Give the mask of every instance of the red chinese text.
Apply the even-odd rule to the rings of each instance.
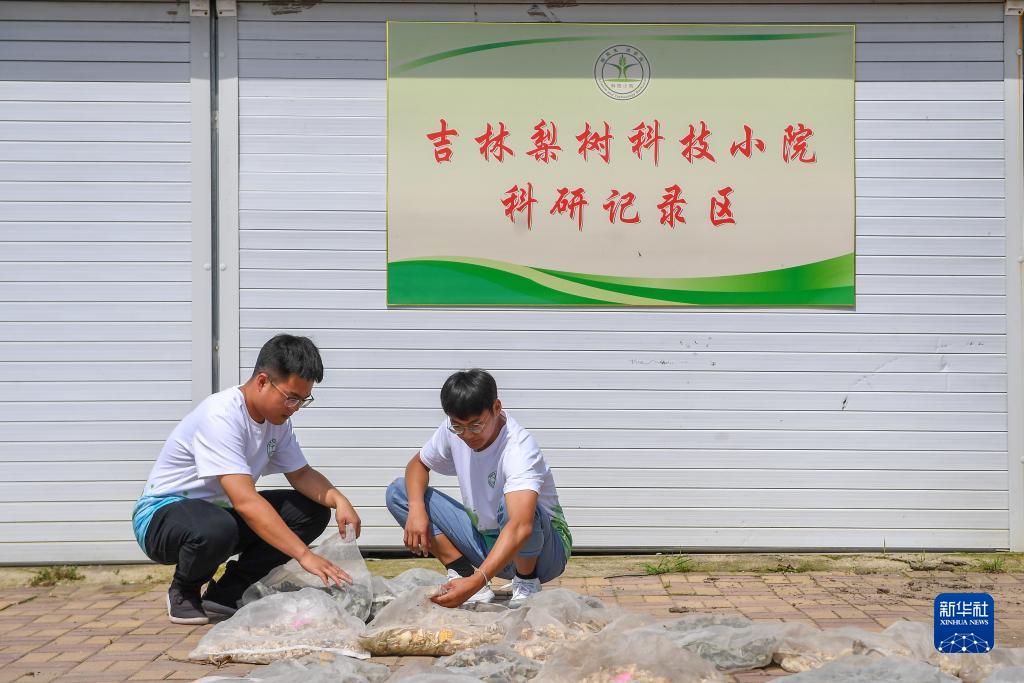
[[[628,224],[634,224],[640,222],[640,217],[633,208],[633,216],[627,216],[626,211],[632,208],[636,198],[633,192],[627,192],[622,194],[616,189],[612,189],[607,201],[602,206],[603,209],[609,212],[609,221],[614,225],[617,221]]]
[[[578,152],[586,161],[588,152],[594,151],[603,159],[606,164],[610,162],[610,141],[613,137],[610,131],[609,124],[604,121],[604,135],[592,130],[590,123],[586,122],[584,131],[575,137],[581,143],[579,147]]]
[[[717,227],[726,224],[735,224],[735,220],[731,208],[731,201],[728,196],[734,191],[731,187],[725,187],[717,191],[721,198],[711,197],[710,220],[713,226]]]
[[[628,139],[631,144],[631,151],[636,155],[638,159],[642,159],[642,151],[645,149],[653,149],[653,158],[655,166],[658,166],[659,154],[659,142],[665,138],[660,135],[660,125],[659,120],[655,119],[652,126],[642,122],[633,129],[633,134]]]
[[[475,139],[480,146],[480,153],[488,162],[492,156],[497,162],[503,162],[505,153],[514,156],[513,151],[504,143],[510,132],[506,130],[504,122],[499,122],[499,129],[497,133],[494,132],[491,123],[488,123],[485,133]]]
[[[661,212],[660,223],[674,229],[676,222],[685,223],[685,218],[683,215],[683,208],[687,202],[681,197],[681,187],[677,184],[666,188],[663,197],[663,201],[656,206]]]
[[[711,134],[703,119],[700,123],[700,131],[698,134],[691,123],[689,127],[689,133],[679,141],[683,146],[682,155],[688,162],[693,163],[694,159],[706,158],[712,162],[716,161],[709,149],[707,139]]]
[[[532,157],[539,162],[548,163],[558,158],[557,152],[561,151],[561,147],[557,145],[557,130],[554,122],[548,123],[542,119],[534,128],[535,132],[531,138],[535,145],[534,149],[527,152],[527,155]]]
[[[745,137],[744,140],[732,143],[730,150],[730,154],[735,157],[738,152],[749,159],[752,153],[752,147],[756,148],[759,152],[765,152],[765,144],[763,140],[758,138],[752,138],[752,129],[747,125],[743,125]]]
[[[533,188],[532,183],[527,183],[526,188],[522,188],[516,185],[507,190],[504,197],[501,202],[504,207],[504,214],[514,224],[516,214],[525,212],[528,229],[532,229],[532,208],[536,201],[533,197]]]
[[[783,160],[787,163],[794,159],[804,163],[814,163],[816,160],[816,154],[812,153],[808,156],[808,139],[813,136],[813,130],[804,126],[802,123],[798,123],[796,127],[792,125],[786,127],[783,138],[783,149],[782,154]]]
[[[434,155],[436,163],[450,162],[453,153],[451,147],[451,137],[458,137],[458,132],[454,129],[448,129],[446,120],[442,118],[440,121],[440,131],[427,134],[427,138],[433,142],[434,146]]]
[[[551,209],[549,214],[563,214],[568,213],[570,219],[576,218],[578,225],[578,229],[582,232],[583,220],[583,209],[589,203],[585,198],[585,193],[583,188],[577,188],[571,191],[564,187],[557,190],[559,195]]]

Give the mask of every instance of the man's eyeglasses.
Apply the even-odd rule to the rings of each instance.
[[[461,435],[467,431],[472,434],[480,434],[484,429],[490,418],[483,422],[476,422],[466,427],[449,422],[448,430],[457,435]]]
[[[297,398],[289,395],[278,387],[272,380],[268,378],[269,383],[285,397],[284,404],[288,408],[304,408],[310,405],[314,401],[314,397],[310,396],[303,399]]]

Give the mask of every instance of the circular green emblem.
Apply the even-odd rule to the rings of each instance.
[[[650,81],[651,67],[646,55],[637,48],[629,45],[622,44],[610,47],[604,50],[596,61],[594,73],[596,82],[601,92],[614,100],[628,100],[639,96],[646,88]]]

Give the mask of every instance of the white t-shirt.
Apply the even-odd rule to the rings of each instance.
[[[449,430],[450,420],[444,422],[420,451],[420,459],[426,467],[441,474],[457,476],[465,510],[490,547],[496,539],[499,530],[497,512],[505,494],[523,490],[538,492],[538,503],[548,514],[565,547],[566,557],[570,557],[572,542],[571,535],[559,502],[552,473],[536,441],[518,422],[505,412],[506,422],[493,443],[482,451],[474,451],[460,437]]]
[[[222,506],[230,506],[230,502],[217,477],[226,474],[249,474],[255,483],[261,476],[278,473],[289,473],[304,467],[307,463],[293,431],[290,419],[281,425],[274,425],[268,419],[259,424],[250,417],[240,387],[233,387],[209,396],[182,420],[167,439],[152,469],[143,492],[143,496],[178,496],[209,501]]]

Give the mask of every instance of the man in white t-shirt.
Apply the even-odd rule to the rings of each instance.
[[[166,600],[170,622],[181,624],[206,624],[210,613],[232,615],[245,589],[291,557],[326,584],[352,581],[338,566],[307,548],[326,529],[332,507],[341,533],[351,523],[359,536],[360,518],[348,500],[321,474],[308,465],[293,431],[290,416],[313,401],[310,390],[323,379],[323,364],[317,347],[307,338],[281,334],[268,341],[260,350],[252,376],[245,384],[216,393],[203,401],[179,423],[163,446],[133,513],[133,528],[140,547],[156,563],[177,565]],[[294,490],[257,491],[254,484],[262,476],[282,472]],[[219,566],[234,554],[240,555],[216,582],[212,580]],[[201,598],[203,584],[209,584]]]
[[[541,584],[561,575],[571,554],[572,538],[559,503],[552,473],[534,438],[502,409],[493,377],[480,368],[457,372],[448,378],[441,391],[441,403],[447,419],[408,464],[405,477],[395,480],[387,489],[385,504],[405,531],[404,544],[417,555],[437,557],[447,568],[449,581],[433,602],[450,608],[467,602],[490,602],[495,597],[488,584],[494,576],[512,579],[512,607],[520,606],[529,596],[541,590]],[[462,504],[428,485],[430,471],[457,476],[462,498]]]

